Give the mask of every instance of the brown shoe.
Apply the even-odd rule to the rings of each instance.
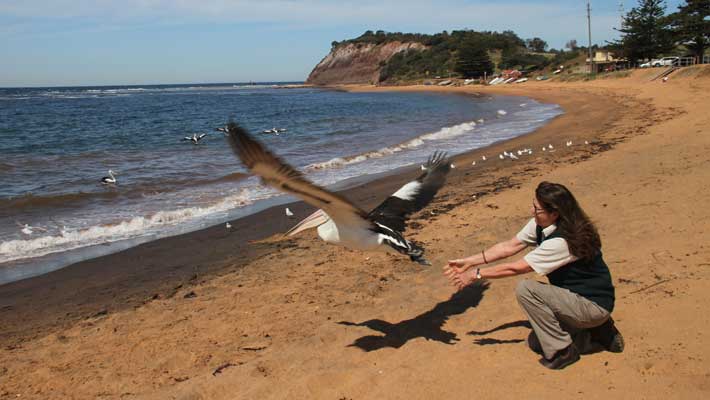
[[[560,350],[549,360],[544,357],[539,360],[540,364],[541,364],[547,368],[555,370],[562,369],[574,363],[580,359],[580,356],[574,344],[570,344],[567,348]]]

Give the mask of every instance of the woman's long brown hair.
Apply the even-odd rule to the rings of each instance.
[[[535,194],[540,206],[549,212],[556,212],[560,215],[556,222],[557,231],[567,242],[571,254],[581,259],[591,259],[601,250],[601,241],[596,228],[590,219],[582,209],[573,195],[564,185],[548,182],[541,182],[536,189]]]

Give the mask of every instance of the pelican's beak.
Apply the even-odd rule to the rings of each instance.
[[[320,209],[315,212],[297,224],[295,226],[285,233],[285,236],[292,236],[302,231],[320,226],[321,225],[329,220],[329,216],[322,210]]]

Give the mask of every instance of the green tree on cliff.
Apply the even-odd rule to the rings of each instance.
[[[687,0],[685,5],[680,5],[677,12],[672,14],[668,17],[676,43],[684,45],[697,57],[701,59],[706,49],[710,44],[710,0]]]
[[[466,78],[476,77],[480,77],[493,72],[493,64],[485,47],[478,43],[469,41],[462,44],[458,51],[455,67],[455,71]]]

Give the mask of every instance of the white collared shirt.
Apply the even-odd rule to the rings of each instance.
[[[536,240],[537,236],[535,219],[533,217],[516,236],[522,242],[528,245],[537,246],[534,250],[530,251],[524,258],[530,267],[540,275],[544,276],[552,272],[558,268],[578,259],[569,252],[568,244],[564,238],[558,237],[546,240],[538,247]],[[553,224],[543,229],[543,236],[547,237],[553,233],[556,229],[556,225]]]

